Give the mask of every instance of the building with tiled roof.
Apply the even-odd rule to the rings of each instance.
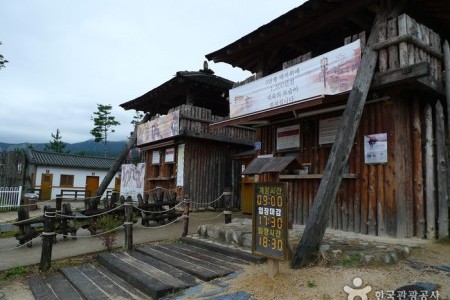
[[[40,199],[43,200],[55,199],[58,194],[75,195],[75,190],[77,197],[87,197],[94,195],[100,183],[115,162],[115,159],[102,157],[77,155],[73,154],[49,152],[31,150],[27,152],[27,174],[32,184],[32,189],[39,191]],[[116,182],[111,182],[107,190],[110,191],[115,187]]]

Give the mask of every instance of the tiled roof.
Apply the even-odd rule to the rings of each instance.
[[[48,152],[32,150],[27,152],[27,156],[30,162],[30,163],[38,165],[53,166],[73,168],[87,169],[108,170],[114,164],[116,160],[111,158],[107,158],[90,156],[84,156],[71,154],[61,153]]]

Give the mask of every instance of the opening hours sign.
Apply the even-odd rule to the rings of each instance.
[[[252,231],[253,229],[252,249],[253,253],[266,257],[285,260],[288,254],[287,247],[288,240],[287,217],[287,201],[286,197],[287,183],[257,183],[255,186],[255,196],[253,208],[253,222]]]

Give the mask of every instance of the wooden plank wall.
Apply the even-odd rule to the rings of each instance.
[[[240,184],[241,162],[232,160],[232,155],[243,150],[243,149],[234,148],[215,142],[203,140],[189,139],[185,144],[184,190],[189,192],[191,202],[190,206],[194,209],[198,208],[215,207],[223,207],[223,199],[212,204],[210,203],[216,199],[223,193],[226,186],[231,187],[233,192],[232,203],[232,207],[240,207]]]
[[[406,14],[403,14],[390,20],[379,29],[379,43],[374,47],[379,50],[378,71],[383,72],[388,70],[415,64],[426,61],[430,67],[431,77],[438,82],[442,82],[442,64],[443,54],[440,36],[435,32],[423,24],[421,24]]]
[[[211,110],[200,107],[188,105],[181,105],[170,110],[169,112],[177,110],[180,111],[180,131],[187,131],[202,134],[209,134],[229,139],[233,139],[253,142],[255,139],[255,131],[247,128],[234,126],[229,126],[212,129],[208,128],[210,124],[222,121],[225,118],[211,114]]]
[[[357,175],[356,179],[344,177],[332,212],[330,223],[331,228],[367,234],[399,237],[424,236],[424,187],[421,163],[414,163],[413,157],[422,158],[422,132],[424,127],[423,116],[419,112],[424,111],[424,105],[418,97],[410,99],[399,99],[368,104],[365,108],[348,163],[348,173]],[[297,155],[301,163],[312,163],[311,174],[322,174],[332,145],[318,146],[319,120],[338,116],[340,112],[324,114],[299,120],[301,130],[301,148]],[[307,179],[281,179],[289,183],[289,200],[291,221],[295,224],[306,224],[311,211],[312,204],[320,182],[320,178],[309,178]],[[388,133],[388,163],[384,165],[368,165],[364,163],[364,134]],[[260,129],[262,144],[261,154],[283,155],[276,153],[276,126],[268,126]],[[261,181],[274,180],[273,176],[263,175]],[[292,123],[279,125],[280,126],[291,125]]]

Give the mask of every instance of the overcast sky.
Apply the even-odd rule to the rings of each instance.
[[[93,127],[92,115],[97,109],[97,104],[112,104],[113,114],[121,124],[111,136],[109,140],[125,140],[132,129],[131,121],[135,111],[125,111],[119,105],[135,98],[171,79],[177,71],[196,71],[202,68],[205,55],[223,47],[305,2],[298,0],[239,0],[215,1],[199,0],[183,1],[169,0],[161,1],[139,0],[1,0],[0,13],[0,53],[10,62],[0,72],[0,142],[13,143],[29,142],[46,143],[52,140],[51,135],[59,128],[63,142],[72,143],[93,139],[89,132]],[[251,74],[225,64],[209,62],[209,67],[218,75],[234,81],[245,79]]]

